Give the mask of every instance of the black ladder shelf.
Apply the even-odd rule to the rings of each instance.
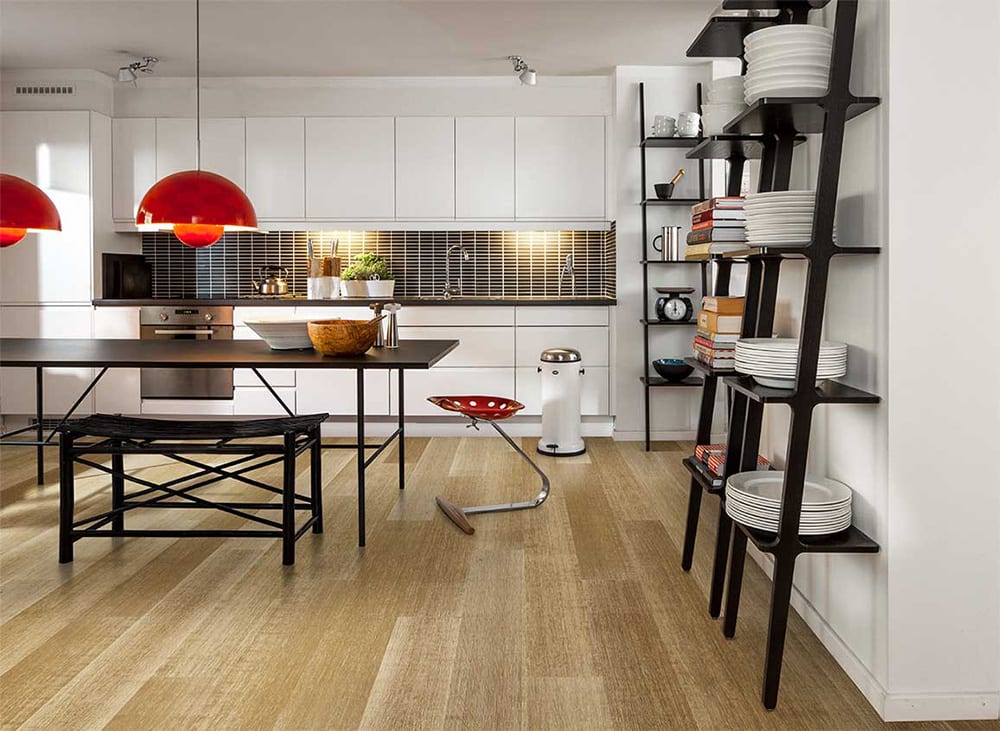
[[[841,247],[832,241],[846,120],[877,106],[878,98],[853,96],[849,88],[858,0],[838,0],[834,22],[834,34],[828,92],[820,98],[762,98],[724,128],[727,134],[706,140],[688,154],[735,159],[761,158],[760,192],[788,190],[793,149],[802,134],[822,134],[811,244],[797,249],[770,249],[747,257],[746,298],[741,337],[771,337],[781,263],[786,258],[806,258],[808,270],[799,335],[798,369],[795,388],[787,390],[760,387],[748,378],[729,373],[706,372],[698,439],[709,439],[717,380],[721,377],[731,398],[725,475],[756,469],[765,403],[785,403],[791,411],[778,530],[775,535],[733,522],[721,506],[709,603],[710,616],[719,617],[725,593],[723,633],[728,639],[735,636],[747,542],[773,556],[774,564],[762,694],[763,705],[770,710],[776,707],[796,557],[802,553],[878,553],[879,545],[855,527],[831,536],[799,537],[799,527],[813,410],[818,404],[878,403],[879,397],[835,381],[815,387],[831,257],[843,254],[879,253],[878,247]],[[778,9],[782,12],[772,22],[805,22],[809,9],[825,5],[827,0],[725,0],[724,8]],[[684,462],[693,475],[687,527],[682,567],[689,568],[702,490],[724,497],[724,488],[714,488],[696,472],[691,457]],[[718,19],[712,19],[689,51],[713,48],[704,39],[721,38]],[[745,35],[758,27],[744,18],[741,29],[730,23],[723,32]],[[743,140],[722,138],[762,135],[747,146]],[[716,47],[739,48],[729,36]]]
[[[696,158],[698,166],[699,199],[672,198],[663,200],[647,198],[647,150],[661,148],[694,148],[702,143],[702,138],[660,138],[647,136],[645,118],[645,84],[639,83],[639,110],[641,173],[642,257],[640,262],[642,267],[643,316],[640,321],[643,328],[643,374],[640,378],[644,394],[644,419],[645,451],[651,451],[651,388],[695,387],[702,385],[702,379],[694,375],[677,382],[669,382],[650,373],[650,328],[668,325],[694,327],[694,321],[676,322],[659,321],[650,317],[649,306],[650,295],[649,266],[699,264],[701,278],[701,293],[707,292],[709,261],[665,261],[650,259],[648,216],[650,206],[681,206],[687,208],[705,199],[705,182],[704,159]],[[697,103],[700,111],[702,99],[701,85],[697,84]]]

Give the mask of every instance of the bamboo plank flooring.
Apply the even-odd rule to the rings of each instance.
[[[466,537],[436,510],[432,498],[442,493],[460,505],[530,498],[539,489],[536,477],[500,439],[472,438],[408,439],[408,488],[398,493],[393,448],[368,471],[368,547],[356,547],[353,454],[338,449],[324,454],[325,534],[300,540],[295,567],[281,567],[279,541],[251,539],[86,539],[77,543],[75,563],[57,564],[57,474],[50,468],[45,486],[35,487],[33,451],[8,447],[0,452],[0,718],[2,728],[91,729],[264,728],[315,729],[876,729],[884,725],[798,616],[791,617],[780,707],[767,713],[758,702],[768,591],[767,577],[748,561],[739,635],[727,642],[705,610],[717,500],[705,499],[694,568],[688,575],[678,569],[688,482],[679,461],[692,445],[666,442],[646,454],[638,444],[591,438],[587,456],[564,460],[538,458],[552,480],[552,495],[542,509],[472,518],[477,534]],[[242,525],[236,517],[190,510],[128,515],[133,527],[231,527]],[[93,469],[78,472],[79,511],[98,511],[109,502],[109,479]],[[164,478],[180,471],[161,459],[126,464],[146,478]],[[211,487],[214,496],[247,497],[250,488],[225,483]],[[987,729],[992,724],[905,724],[912,729]],[[277,481],[279,465],[261,473]]]

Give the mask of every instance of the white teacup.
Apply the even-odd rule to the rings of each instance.
[[[654,118],[653,135],[660,137],[669,137],[674,135],[676,131],[676,120],[672,117],[665,115],[656,115]]]
[[[678,115],[677,126],[678,134],[682,137],[697,137],[699,132],[701,118],[699,114],[694,112],[684,112]]]

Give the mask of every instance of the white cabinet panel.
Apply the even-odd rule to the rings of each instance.
[[[246,190],[246,145],[245,122],[244,118],[213,118],[201,120],[201,169],[224,176],[242,189]]]
[[[21,243],[0,250],[0,296],[4,303],[90,302],[92,289],[92,242],[90,174],[90,114],[86,112],[27,112],[13,111],[0,114],[0,170],[25,179],[42,189],[52,200],[60,215],[63,230],[30,234]]]
[[[528,325],[573,326],[582,325],[605,326],[609,325],[609,310],[607,306],[537,307],[539,306],[521,306],[516,309],[516,321],[518,326]]]
[[[49,307],[19,306],[0,307],[0,331],[6,337],[59,338],[92,338],[92,309],[88,307],[53,306]],[[44,410],[47,415],[64,414],[89,384],[94,374],[91,368],[45,368],[43,372]],[[35,370],[31,368],[0,368],[0,414],[31,414],[35,412]],[[93,395],[89,394],[75,413],[86,414],[93,412]]]
[[[514,307],[506,306],[448,306],[404,306],[398,313],[398,324],[403,325],[442,325],[446,326],[459,325],[482,326],[505,325],[514,325]]]
[[[605,130],[603,117],[519,117],[516,121],[516,216],[520,219],[601,219],[605,217]]]
[[[390,117],[352,118],[306,118],[306,217],[322,219],[392,219],[394,215],[394,120]]]
[[[94,389],[94,404],[96,412],[117,414],[136,415],[141,413],[140,377],[140,368],[115,368],[109,370]],[[98,307],[93,311],[94,333],[95,338],[132,339],[139,339],[139,308]]]
[[[609,331],[607,327],[573,326],[575,327],[516,327],[516,338],[517,366],[537,365],[542,351],[549,348],[558,347],[571,348],[580,351],[584,367],[609,366]]]
[[[356,415],[356,370],[316,369],[299,369],[296,374],[298,414],[324,413],[337,416]],[[389,385],[390,374],[385,371],[366,371],[364,376],[365,380],[365,413],[370,416],[385,415],[389,413]]]
[[[155,122],[156,132],[155,152],[157,180],[177,172],[197,169],[196,121],[191,118],[157,118]]]
[[[508,327],[399,327],[400,340],[412,339],[459,340],[460,344],[436,364],[436,368],[489,367],[511,367],[514,363],[514,328]]]
[[[610,413],[609,398],[610,384],[608,367],[591,367],[585,366],[581,386],[581,415],[586,416],[604,416]],[[541,376],[536,367],[517,367],[516,372],[516,399],[525,405],[525,409],[519,413],[527,415],[541,415]]]
[[[395,215],[397,219],[453,219],[455,215],[455,119],[450,117],[400,117],[395,120]]]
[[[112,214],[114,219],[134,222],[138,205],[145,193],[156,181],[156,121],[150,118],[121,118],[112,120]]]
[[[313,320],[320,319],[334,319],[365,320],[373,318],[373,311],[367,305],[359,304],[360,305],[296,307],[294,318]]]
[[[286,412],[265,387],[234,387],[233,410],[234,415],[257,416],[285,416]],[[292,388],[274,388],[275,391],[289,408],[295,411],[296,407],[296,390]]]
[[[514,368],[445,368],[435,367],[425,371],[407,371],[405,378],[404,393],[404,408],[406,416],[436,416],[449,415],[445,411],[427,401],[428,397],[438,395],[492,395],[511,398],[514,392]],[[394,377],[390,383],[392,395],[392,413],[398,413],[398,396],[397,381]]]
[[[515,138],[514,117],[460,117],[455,120],[455,173],[456,217],[460,219],[513,219],[515,214]]]
[[[295,369],[277,369],[269,368],[267,369],[260,369],[260,373],[272,387],[292,387],[296,386]],[[234,386],[258,387],[265,388],[251,369],[237,368],[234,371]]]
[[[304,119],[298,117],[246,118],[246,191],[254,206],[259,218],[270,219],[302,219],[305,214],[305,142]]]

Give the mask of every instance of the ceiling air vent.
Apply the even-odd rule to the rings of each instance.
[[[15,96],[62,96],[75,94],[75,86],[68,84],[59,84],[55,85],[15,85]]]

